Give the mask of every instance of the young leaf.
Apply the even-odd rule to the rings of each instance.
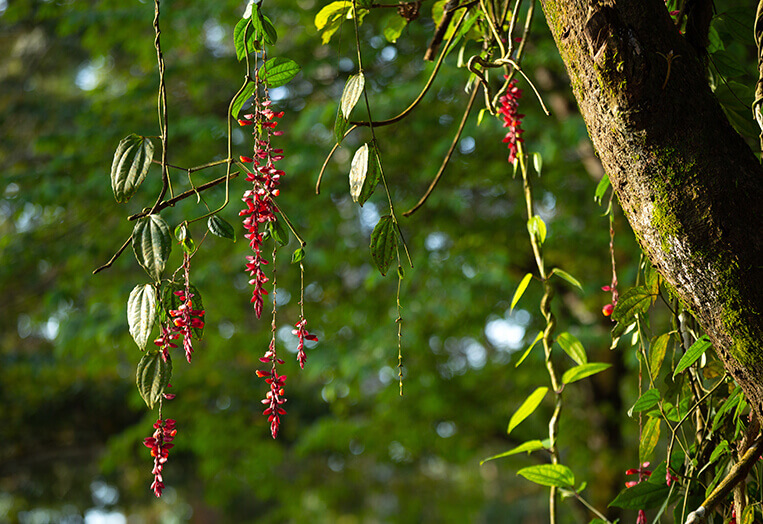
[[[542,244],[545,242],[547,231],[546,224],[539,215],[534,215],[527,223],[528,232],[539,240],[540,244]]]
[[[524,452],[530,453],[548,447],[545,443],[539,440],[531,440],[523,443],[511,450],[492,456],[481,461],[479,465],[483,465],[486,462],[493,460],[510,456]]]
[[[587,363],[587,356],[584,348],[581,342],[574,336],[567,332],[563,332],[557,336],[556,341],[562,348],[579,366]]]
[[[352,2],[349,0],[342,0],[333,2],[325,6],[318,12],[314,20],[315,25],[319,32],[321,32],[322,43],[325,44],[329,42],[331,37],[337,30],[341,24],[347,17],[351,15],[352,9]]]
[[[553,268],[550,275],[556,275],[579,289],[583,291],[582,286],[578,280],[571,275],[565,271],[558,268]]]
[[[515,365],[515,367],[519,367],[519,366],[527,357],[530,353],[533,348],[537,343],[539,341],[543,338],[543,333],[544,332],[540,331],[526,351],[523,354]]]
[[[342,114],[345,119],[349,119],[353,108],[355,107],[363,91],[365,83],[364,73],[360,72],[356,75],[353,75],[349,77],[344,88],[340,103]]]
[[[406,19],[400,16],[396,12],[389,17],[383,30],[384,37],[391,43],[395,43],[407,25]]]
[[[373,193],[381,178],[381,171],[379,165],[379,161],[378,152],[376,146],[372,145],[369,149],[367,173],[359,196],[357,201],[361,207],[370,197]]]
[[[603,363],[588,363],[579,365],[569,369],[562,375],[562,383],[569,384],[598,373],[611,367],[611,364]]]
[[[533,163],[534,168],[538,175],[540,175],[542,170],[543,160],[542,162],[542,157],[540,153],[534,152],[536,153],[532,153]]]
[[[397,234],[395,230],[395,225],[390,215],[384,215],[379,221],[375,227],[371,235],[370,249],[372,257],[380,272],[384,276],[389,268],[395,256],[397,244]]]
[[[301,66],[291,59],[280,57],[275,57],[268,60],[261,66],[259,74],[260,78],[266,82],[270,88],[278,87],[284,85],[294,78],[301,69]]]
[[[343,116],[342,111],[340,106],[337,111],[334,127],[334,135],[336,143],[339,144],[341,143],[343,139],[349,123],[347,119]]]
[[[665,356],[667,348],[671,339],[671,333],[665,333],[651,340],[649,351],[649,367],[653,381],[657,378]]]
[[[545,486],[568,487],[574,487],[575,481],[574,475],[568,467],[560,464],[541,464],[543,465],[530,466],[521,469],[516,473],[537,484]]]
[[[296,250],[293,253],[291,262],[292,264],[301,262],[304,258],[305,252],[304,248],[301,248],[301,247]]]
[[[538,407],[548,391],[548,387],[539,387],[532,393],[531,393],[523,403],[511,417],[507,430],[507,434],[510,434],[512,430],[534,412],[537,407]]]
[[[641,395],[628,412],[629,417],[633,415],[633,413],[637,413],[649,410],[657,406],[660,400],[660,392],[655,388],[651,388]]]
[[[210,232],[216,236],[232,240],[235,242],[235,232],[233,226],[217,215],[213,215],[208,218],[207,226]]]
[[[649,460],[655,448],[660,436],[660,429],[661,419],[656,417],[648,417],[647,421],[644,425],[639,446],[639,463],[643,464],[645,462]]]
[[[127,311],[129,331],[131,335],[140,349],[144,350],[149,339],[157,314],[157,298],[156,291],[153,285],[149,284],[137,285],[131,292],[128,300]]]
[[[113,159],[110,178],[113,191],[116,201],[120,203],[125,203],[132,197],[145,178],[153,159],[154,153],[154,146],[150,139],[136,134],[131,134],[120,141]]]
[[[261,25],[263,33],[263,38],[264,42],[268,45],[273,46],[277,43],[278,36],[275,28],[270,20],[267,16],[261,15]]]
[[[616,507],[633,510],[646,509],[651,509],[659,506],[664,503],[668,496],[670,489],[666,484],[663,477],[663,482],[659,484],[655,484],[650,482],[642,482],[624,490],[609,504],[609,507]]]
[[[161,350],[154,350],[146,353],[139,362],[136,375],[136,382],[139,393],[150,409],[153,409],[156,403],[160,400],[163,393],[170,381],[172,372],[172,364],[169,355],[165,363]]]
[[[712,344],[706,334],[703,336],[696,340],[682,357],[679,362],[673,374],[673,378],[686,369],[699,359],[706,350],[712,346]]]
[[[518,302],[525,291],[532,277],[532,273],[527,273],[520,282],[513,296],[510,307],[510,311],[513,311],[513,309]]]
[[[610,181],[608,175],[605,173],[597,185],[595,191],[594,200],[601,205],[602,199],[607,190],[610,186]]]
[[[351,167],[349,175],[350,193],[354,202],[358,202],[366,177],[369,162],[368,157],[368,144],[365,144],[356,151],[351,163]]]
[[[140,264],[155,281],[159,281],[171,249],[171,237],[168,225],[160,215],[152,214],[138,220],[133,231],[132,245],[136,258]]]

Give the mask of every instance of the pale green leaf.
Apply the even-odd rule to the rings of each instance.
[[[557,336],[556,341],[559,345],[579,366],[587,363],[587,356],[584,348],[581,342],[573,335],[567,332],[563,332]]]
[[[545,443],[540,440],[531,440],[523,443],[511,450],[492,456],[481,461],[479,465],[483,465],[486,462],[497,459],[506,457],[525,452],[529,454],[538,450],[547,448],[547,440]]]
[[[537,484],[545,486],[568,487],[574,487],[575,481],[574,475],[568,467],[560,464],[543,464],[522,468],[516,473]]]
[[[527,273],[520,282],[515,292],[511,302],[510,310],[512,311],[522,296],[526,289],[532,277],[532,273]]]
[[[157,296],[155,288],[152,284],[147,284],[143,285],[137,285],[131,292],[128,300],[127,311],[129,331],[131,335],[140,349],[144,350],[151,334],[157,314]]]
[[[579,365],[569,369],[562,375],[562,383],[569,384],[598,373],[611,367],[611,364],[605,363],[589,363],[585,364]]]
[[[523,403],[511,417],[507,430],[507,434],[510,434],[512,430],[533,413],[540,404],[548,391],[548,387],[539,387],[532,393],[531,393]]]

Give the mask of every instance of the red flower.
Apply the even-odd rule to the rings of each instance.
[[[612,304],[607,304],[602,308],[602,312],[604,316],[611,316],[612,313],[614,309],[614,305]]]
[[[292,330],[292,334],[296,335],[299,340],[297,349],[298,353],[297,358],[301,368],[304,369],[304,365],[306,361],[306,355],[304,351],[304,340],[318,341],[318,338],[314,335],[310,334],[304,327],[307,322],[305,318],[300,318],[302,319],[295,324],[296,329]]]
[[[497,112],[503,116],[503,127],[508,129],[503,141],[508,144],[509,153],[508,162],[512,163],[515,161],[518,150],[518,143],[524,140],[519,136],[525,131],[521,129],[523,114],[518,114],[518,101],[522,95],[522,90],[516,87],[516,80],[512,80],[508,85],[505,94],[500,97],[499,101],[501,105]]]
[[[154,476],[154,480],[150,487],[154,492],[157,497],[161,497],[164,486],[162,474],[163,467],[167,460],[169,451],[175,445],[171,443],[178,432],[175,427],[175,420],[171,419],[163,420],[159,418],[153,426],[155,430],[152,437],[148,437],[144,439],[144,445],[151,449],[151,456],[154,457],[154,466],[152,472]]]
[[[650,463],[645,461],[639,468],[628,469],[625,473],[627,475],[633,475],[638,474],[638,480],[628,481],[625,483],[626,487],[630,488],[643,481],[648,479],[652,472],[651,470],[646,469]],[[637,524],[647,524],[645,511],[641,508],[638,512],[637,520]]]

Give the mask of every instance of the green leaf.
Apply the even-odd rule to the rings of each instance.
[[[327,44],[344,20],[352,16],[352,2],[347,0],[333,2],[325,6],[317,13],[314,21],[316,28],[321,34],[322,43]]]
[[[598,373],[611,367],[611,364],[605,363],[588,363],[586,364],[579,365],[569,369],[562,375],[562,382],[565,384],[569,384]]]
[[[574,475],[568,467],[560,464],[545,464],[541,465],[530,466],[521,469],[516,473],[537,484],[545,486],[568,487],[574,487],[575,481]]]
[[[539,215],[535,215],[529,220],[527,224],[528,232],[539,240],[540,244],[542,244],[545,242],[547,231],[546,224]]]
[[[709,463],[712,463],[722,456],[730,452],[730,449],[728,441],[724,439],[717,445],[711,454],[709,459]]]
[[[407,25],[406,19],[395,13],[388,18],[383,31],[385,37],[390,43],[395,43]]]
[[[383,277],[389,268],[396,254],[397,240],[397,234],[395,229],[395,225],[390,215],[384,215],[379,221],[371,234],[370,249],[372,258]]]
[[[274,46],[277,42],[278,38],[277,31],[268,17],[260,14],[261,18],[261,25],[263,32],[263,38],[264,42],[268,45]]]
[[[277,241],[281,246],[285,246],[290,242],[290,237],[288,232],[283,226],[281,220],[277,220],[272,222],[269,222],[267,227],[270,231],[275,241]]]
[[[268,60],[261,66],[259,74],[260,78],[266,82],[270,88],[278,87],[284,85],[294,78],[301,70],[301,66],[294,61],[288,58],[279,57],[275,57]]]
[[[542,401],[548,391],[548,387],[537,387],[527,398],[512,416],[507,429],[507,434],[511,434],[511,431],[535,411]]]
[[[524,452],[530,453],[547,447],[547,444],[539,440],[531,440],[523,443],[511,450],[492,456],[481,461],[479,465],[483,465],[486,462],[493,460],[510,456]]]
[[[195,244],[189,231],[186,222],[182,222],[175,228],[174,233],[175,238],[177,239],[185,251],[190,254],[195,250]]]
[[[372,144],[369,150],[367,171],[360,195],[357,200],[361,207],[371,197],[381,178],[380,162],[376,146]]]
[[[686,369],[699,359],[712,344],[707,335],[704,335],[696,340],[682,357],[679,362],[673,374],[673,378]]]
[[[131,335],[140,349],[144,350],[149,339],[153,328],[157,313],[157,297],[155,287],[151,284],[137,285],[130,294],[127,306],[127,311],[129,331]]]
[[[334,127],[334,135],[336,143],[340,144],[342,141],[349,124],[348,120],[342,115],[341,106],[340,106],[337,111]]]
[[[659,507],[667,499],[670,489],[665,482],[658,484],[654,484],[650,482],[642,482],[624,490],[609,504],[609,507],[618,507],[631,510],[648,509]]]
[[[114,156],[111,169],[111,184],[116,201],[120,203],[127,202],[135,193],[145,178],[153,159],[154,153],[154,147],[151,139],[135,134],[131,134],[120,141]]]
[[[611,315],[612,320],[626,324],[630,324],[635,318],[638,313],[645,313],[648,309],[650,305],[652,296],[647,288],[640,286],[631,288],[621,295]]]
[[[243,61],[247,53],[253,53],[256,49],[255,31],[250,18],[240,19],[234,29],[234,44],[238,61]]]
[[[305,254],[305,249],[301,247],[296,250],[293,253],[291,262],[292,264],[301,262],[304,258]]]
[[[156,403],[160,400],[165,389],[170,381],[172,373],[172,364],[169,354],[166,363],[160,350],[153,350],[144,354],[137,367],[136,382],[139,393],[150,409],[153,409]]]
[[[364,74],[360,71],[357,75],[353,75],[349,77],[345,85],[340,102],[341,111],[345,119],[349,119],[352,111],[363,92],[365,81]]]
[[[253,81],[247,81],[245,86],[239,95],[235,98],[231,107],[231,115],[233,118],[238,120],[240,116],[241,109],[246,102],[253,96],[255,85]]]
[[[660,400],[660,392],[655,388],[651,388],[642,394],[630,409],[627,414],[631,416],[635,413],[646,411],[657,406]]]
[[[576,287],[583,291],[582,286],[578,280],[568,273],[558,268],[553,268],[550,275],[556,275]]]
[[[649,367],[652,380],[657,378],[665,356],[667,348],[670,342],[672,334],[670,333],[666,333],[652,339],[649,350]]]
[[[213,215],[208,218],[207,225],[209,231],[214,235],[223,238],[229,239],[235,242],[236,238],[233,226],[225,220],[217,215]]]
[[[747,505],[744,509],[742,513],[742,517],[740,523],[741,524],[755,524],[755,505]]]
[[[159,281],[171,249],[171,237],[168,225],[160,215],[152,214],[138,220],[133,231],[132,245],[135,256],[140,264],[155,281]]]
[[[639,463],[642,464],[649,460],[655,448],[660,436],[660,431],[661,419],[656,417],[649,417],[644,425],[639,446]]]
[[[557,336],[556,341],[569,356],[579,365],[583,365],[587,363],[587,356],[584,348],[581,342],[574,336],[567,332],[563,332]]]
[[[352,160],[349,176],[350,194],[354,202],[358,202],[366,177],[369,163],[368,144],[366,143],[357,150]]]
[[[525,291],[532,277],[532,273],[527,273],[520,282],[515,292],[511,302],[510,310],[512,311],[521,297]]]
[[[170,282],[163,287],[161,294],[162,298],[162,311],[164,319],[170,318],[169,310],[177,310],[182,304],[181,299],[174,293],[178,291],[185,291],[185,284],[182,282]],[[202,296],[196,287],[192,283],[189,287],[193,309],[204,311]],[[194,338],[201,340],[203,337],[203,332],[204,328],[197,328],[193,327],[192,331]],[[205,319],[205,313],[200,317],[203,322]]]
[[[607,190],[611,186],[610,181],[608,175],[605,173],[597,185],[595,191],[594,200],[601,205],[602,200]]]
[[[533,161],[533,166],[538,175],[542,175],[541,174],[543,162],[542,157],[540,153],[535,152],[531,154]]]
[[[540,331],[531,344],[523,354],[519,360],[515,365],[515,367],[519,367],[519,366],[527,357],[533,348],[537,343],[539,341],[543,338],[543,333],[544,332]]]

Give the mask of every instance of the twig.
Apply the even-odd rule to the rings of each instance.
[[[446,155],[437,173],[425,193],[416,204],[409,210],[403,213],[403,216],[408,217],[418,210],[424,204],[431,194],[438,183],[450,160],[462,133],[469,115],[477,96],[478,89],[475,85],[471,95],[456,134]]]
[[[318,176],[316,184],[316,194],[320,194],[320,187],[323,175],[331,158],[340,145],[341,142],[336,142],[324,162]],[[357,125],[353,125],[344,133],[342,140],[348,136],[352,131],[358,127]]]
[[[104,270],[110,267],[122,253],[127,247],[130,244],[134,234],[131,233],[127,240],[123,244],[112,257],[108,262],[101,266],[95,269],[91,274],[96,274],[103,270]]]

